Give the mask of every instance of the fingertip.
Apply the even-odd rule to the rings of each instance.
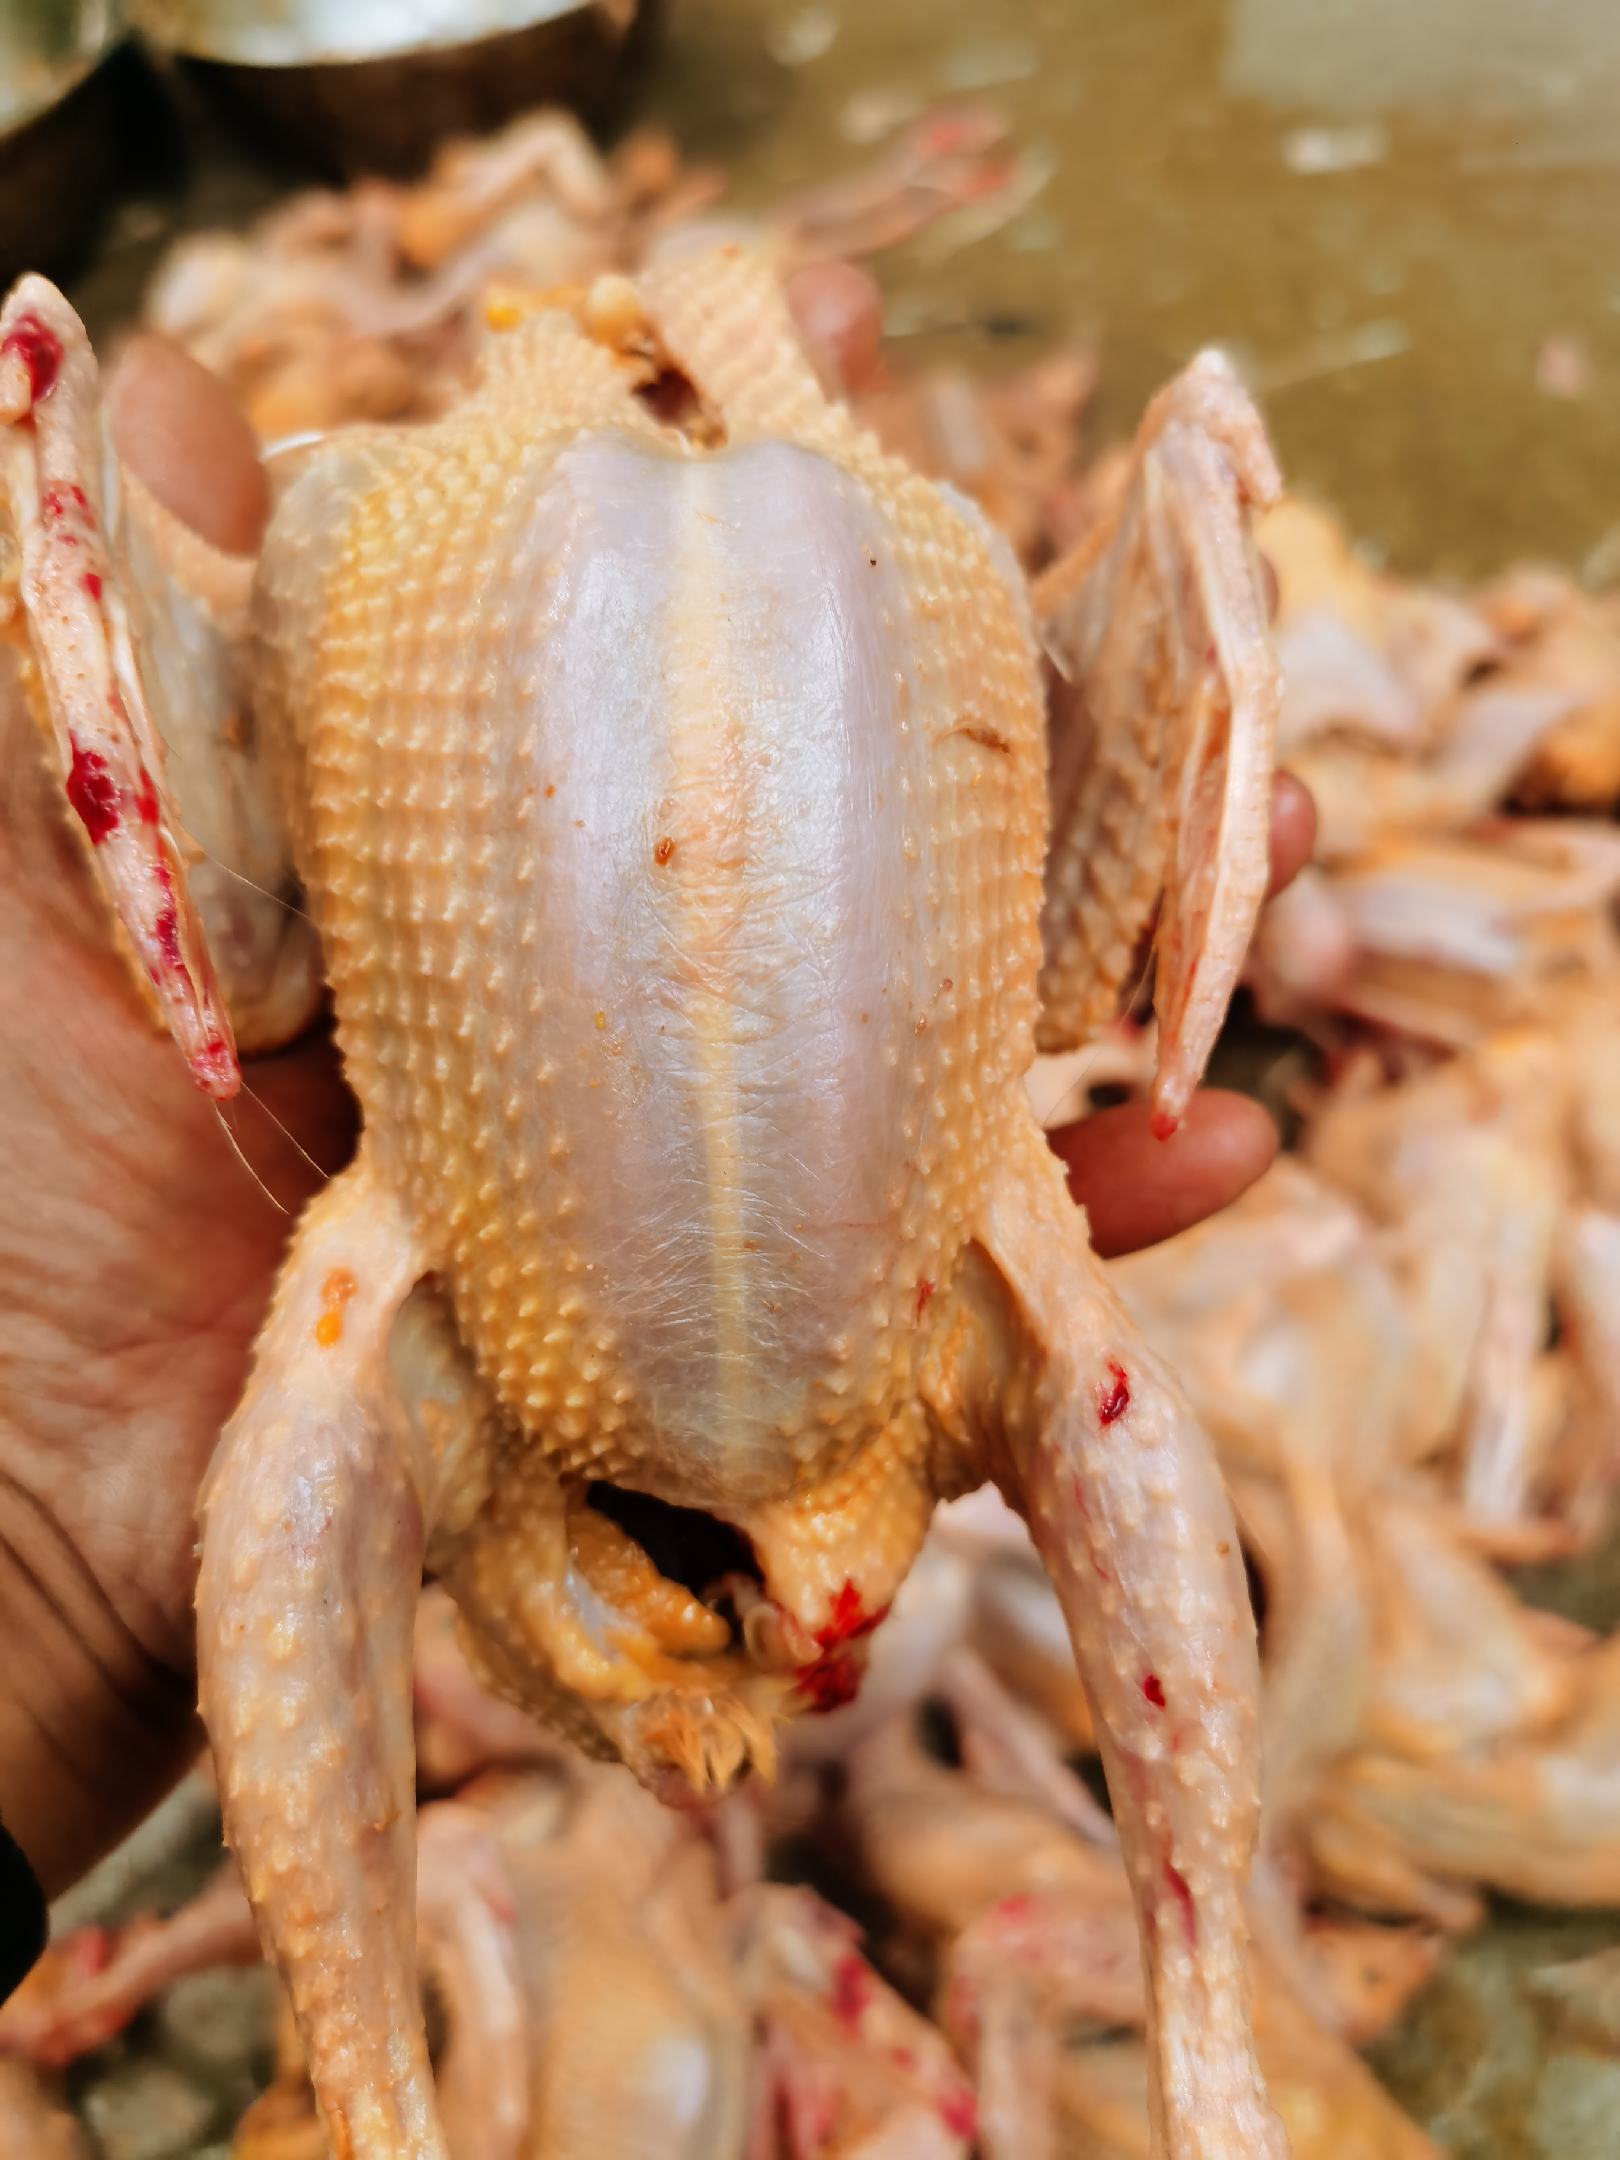
[[[1201,1212],[1208,1214],[1228,1204],[1263,1175],[1277,1155],[1281,1141],[1275,1122],[1262,1104],[1247,1095],[1228,1090],[1208,1088],[1196,1093],[1177,1139],[1195,1148],[1208,1190],[1209,1203]]]
[[[1274,777],[1269,827],[1270,871],[1268,894],[1275,894],[1289,885],[1312,856],[1316,840],[1317,820],[1314,800],[1308,788],[1292,774],[1280,772]]]
[[[268,512],[268,488],[253,431],[224,383],[179,346],[142,332],[130,338],[110,376],[106,396],[108,422],[119,459],[164,507],[212,545],[232,554],[252,554],[259,546]]]
[[[1107,1258],[1163,1241],[1225,1207],[1262,1176],[1276,1156],[1280,1139],[1269,1113],[1251,1098],[1224,1090],[1206,1089],[1195,1094],[1177,1131],[1170,1138],[1157,1137],[1149,1104],[1135,1101],[1102,1111],[1050,1136],[1067,1170],[1071,1193],[1088,1210],[1094,1247]]]
[[[879,372],[882,328],[882,295],[870,273],[846,261],[832,260],[803,266],[789,276],[783,289],[803,341],[822,375],[842,395],[856,395],[873,386]]]

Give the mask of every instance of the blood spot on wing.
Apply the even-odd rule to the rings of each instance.
[[[1156,1708],[1163,1710],[1166,1706],[1166,1699],[1162,1684],[1156,1673],[1150,1672],[1143,1677],[1140,1683],[1141,1692],[1148,1702]]]
[[[199,1082],[209,1086],[235,1080],[237,1070],[235,1057],[230,1043],[222,1036],[210,1037],[193,1059],[193,1071]]]
[[[871,2003],[873,1994],[872,1978],[863,1960],[852,1950],[841,1958],[834,1972],[831,1993],[831,2006],[836,2017],[851,2031],[858,2030],[864,2015]]]
[[[31,401],[36,403],[48,396],[55,385],[63,358],[63,350],[59,339],[34,313],[20,315],[0,344],[0,353],[14,354],[21,360],[28,377]]]
[[[179,971],[184,963],[179,940],[177,909],[171,899],[161,910],[154,924],[154,936],[165,964],[173,970]]]
[[[66,787],[69,804],[80,820],[92,844],[99,845],[119,826],[119,790],[101,753],[84,748],[76,739],[72,739],[72,757]]]
[[[951,2134],[970,2141],[976,2136],[978,2125],[977,2105],[974,2095],[965,2088],[945,2095],[938,2103],[937,2112],[942,2123]]]
[[[76,512],[88,523],[90,519],[88,500],[82,487],[74,483],[57,483],[46,489],[41,496],[41,512],[46,521],[60,523]]]

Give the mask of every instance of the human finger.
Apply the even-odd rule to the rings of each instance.
[[[1305,785],[1293,775],[1281,771],[1274,777],[1270,817],[1270,872],[1267,896],[1274,895],[1290,884],[1311,857],[1315,844],[1317,821],[1314,800]]]
[[[882,297],[877,283],[868,272],[848,262],[834,260],[806,265],[791,273],[783,289],[800,334],[821,374],[844,395],[857,395],[872,386],[879,371],[882,328]]]
[[[267,484],[253,431],[223,382],[176,344],[141,333],[130,340],[111,374],[106,395],[109,426],[120,460],[165,508],[215,546],[229,553],[250,554],[258,548],[268,511]]]
[[[1151,1107],[1144,1099],[1101,1110],[1048,1136],[1067,1171],[1071,1194],[1087,1209],[1094,1247],[1107,1258],[1162,1241],[1227,1206],[1262,1175],[1278,1151],[1278,1133],[1266,1110],[1252,1099],[1226,1090],[1204,1089],[1194,1095],[1178,1132],[1163,1140],[1151,1131]]]

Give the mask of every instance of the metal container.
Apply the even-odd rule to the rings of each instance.
[[[117,91],[109,58],[123,36],[122,12],[115,0],[0,0],[0,284],[7,284],[26,267],[61,274],[87,244],[109,202],[118,169]]]
[[[562,103],[593,117],[602,114],[654,11],[644,0],[130,0],[132,18],[153,43],[177,57],[202,92],[239,129],[280,159],[343,175],[369,170],[402,174],[419,170],[447,134],[485,131],[537,103]]]

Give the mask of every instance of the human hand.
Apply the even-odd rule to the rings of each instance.
[[[0,915],[7,927],[0,991],[0,1634],[0,1811],[50,1892],[70,1880],[158,1799],[198,1743],[190,1616],[197,1483],[238,1393],[291,1217],[320,1181],[298,1150],[335,1169],[352,1145],[353,1113],[324,1036],[248,1068],[252,1095],[227,1113],[256,1174],[289,1212],[281,1213],[238,1162],[218,1111],[191,1088],[168,1040],[153,1027],[127,974],[16,683],[0,693]],[[120,450],[169,507],[228,549],[256,546],[265,496],[253,440],[220,386],[184,357],[150,345],[134,348],[108,390]]]
[[[197,1746],[191,1606],[197,1489],[218,1434],[238,1397],[292,1216],[321,1181],[302,1151],[333,1172],[351,1150],[355,1117],[325,1034],[246,1067],[247,1091],[230,1115],[241,1151],[285,1214],[244,1169],[214,1107],[191,1089],[168,1041],[153,1028],[118,956],[20,697],[0,699],[0,884],[9,943],[0,981],[0,1161],[8,1196],[0,1226],[0,1637],[13,1649],[0,1684],[0,1812],[54,1894],[152,1806]],[[1266,1113],[1240,1097],[1205,1091],[1172,1142],[1150,1137],[1145,1108],[1111,1109],[1053,1136],[1101,1250],[1115,1253],[1169,1234],[1225,1204],[1262,1172],[1278,1144]],[[264,486],[251,437],[220,386],[181,354],[145,341],[131,348],[108,390],[119,453],[157,497],[220,546],[251,551],[264,519]],[[1286,881],[1308,854],[1313,815],[1303,789],[1283,783],[1273,809],[1274,884]],[[853,353],[866,345],[847,322],[833,342]]]

